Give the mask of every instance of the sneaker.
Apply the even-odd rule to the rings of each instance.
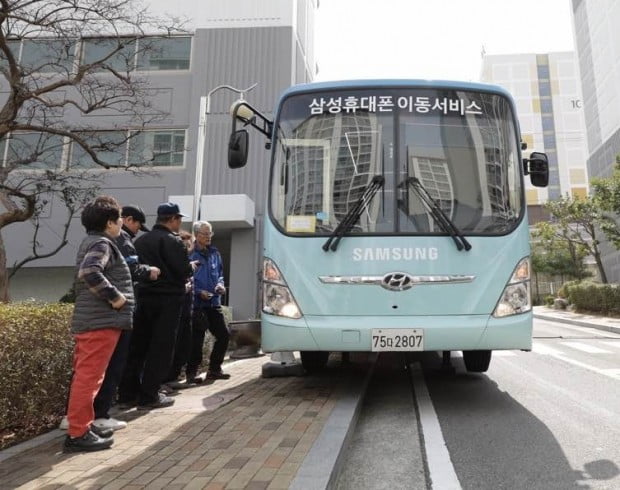
[[[127,427],[127,422],[126,422],[112,418],[99,418],[94,420],[93,425],[99,429],[115,431],[123,429]]]
[[[167,396],[175,396],[179,394],[178,390],[174,389],[168,384],[162,384],[160,387],[159,392],[162,393]]]
[[[88,452],[101,450],[109,448],[114,443],[113,438],[101,438],[91,431],[89,429],[85,434],[80,437],[73,438],[67,435],[63,444],[63,452],[67,453],[74,452],[80,452],[84,451]]]
[[[92,423],[89,429],[96,435],[102,438],[108,438],[113,435],[113,431],[109,429],[105,428],[100,428]],[[59,425],[59,430],[68,430],[69,426],[68,417],[64,416]]]
[[[137,405],[137,401],[138,400],[135,399],[131,400],[118,400],[117,405],[118,408],[122,410],[128,410],[136,406]]]
[[[139,403],[137,407],[138,410],[148,410],[160,408],[163,408],[174,405],[175,401],[173,398],[168,397],[161,393],[158,393],[158,399],[154,401],[150,402],[143,403]]]
[[[187,385],[196,384],[200,384],[204,381],[203,380],[200,376],[198,376],[196,371],[188,370],[190,371],[186,371],[186,383]]]
[[[206,377],[207,380],[215,380],[220,379],[224,380],[228,379],[232,376],[231,375],[220,370],[218,371],[208,371]]]
[[[165,384],[173,390],[179,390],[187,388],[191,383],[185,383],[178,381],[172,381]]]
[[[99,437],[104,439],[111,438],[113,435],[113,430],[100,428],[94,425],[94,423],[90,426],[89,430]]]

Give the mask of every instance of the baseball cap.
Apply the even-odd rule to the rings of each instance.
[[[187,217],[187,215],[181,213],[178,204],[169,202],[167,202],[159,205],[157,209],[157,215],[160,216],[171,216],[169,215]]]
[[[121,213],[121,217],[133,217],[136,221],[140,222],[140,230],[146,232],[151,231],[145,225],[146,218],[145,214],[141,208],[133,205],[123,206]]]

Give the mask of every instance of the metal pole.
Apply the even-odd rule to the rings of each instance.
[[[204,156],[206,141],[207,118],[210,112],[210,107],[211,95],[221,89],[226,89],[240,94],[240,100],[243,100],[245,93],[256,87],[258,83],[256,83],[245,89],[240,89],[227,85],[220,85],[208,92],[206,96],[201,96],[200,103],[200,109],[198,131],[196,147],[197,154],[196,159],[195,183],[193,200],[192,219],[194,222],[200,220],[200,203],[202,191],[202,178],[204,162]]]
[[[195,183],[192,212],[192,221],[194,222],[199,220],[199,211],[202,188],[202,176],[206,138],[207,109],[209,96],[201,96],[200,101],[200,109],[197,142],[197,151],[196,164]]]

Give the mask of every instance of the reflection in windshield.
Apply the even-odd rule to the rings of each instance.
[[[330,234],[351,210],[376,175],[384,176],[385,184],[349,233],[445,234],[410,187],[400,185],[412,177],[417,178],[440,209],[465,234],[503,234],[514,228],[522,211],[521,182],[519,172],[516,132],[508,102],[502,96],[458,91],[419,89],[353,90],[359,100],[372,98],[399,101],[384,110],[376,107],[365,110],[326,110],[319,114],[309,109],[317,98],[316,94],[295,95],[285,101],[279,118],[271,195],[271,214],[286,233]],[[413,105],[401,107],[400,100],[447,101],[437,109],[428,104],[426,112],[420,112]],[[448,111],[450,101],[459,101],[460,111]],[[338,94],[338,100],[348,100],[354,97],[348,93]]]

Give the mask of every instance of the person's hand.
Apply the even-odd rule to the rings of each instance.
[[[197,272],[196,271],[201,265],[200,261],[198,260],[193,260],[195,261],[190,261],[190,264],[193,272]]]
[[[215,292],[220,295],[225,294],[226,290],[225,286],[221,285],[223,284],[218,284],[215,288]]]
[[[185,292],[188,293],[192,290],[192,283],[189,279],[185,284]]]
[[[111,304],[112,308],[116,310],[120,310],[125,304],[127,301],[126,297],[122,294],[120,294]]]
[[[157,280],[161,272],[159,268],[154,266],[151,266],[150,269],[150,275],[149,277],[151,281],[153,281]]]
[[[201,290],[200,293],[200,298],[206,301],[210,300],[213,296],[213,294],[208,291],[204,290]]]

